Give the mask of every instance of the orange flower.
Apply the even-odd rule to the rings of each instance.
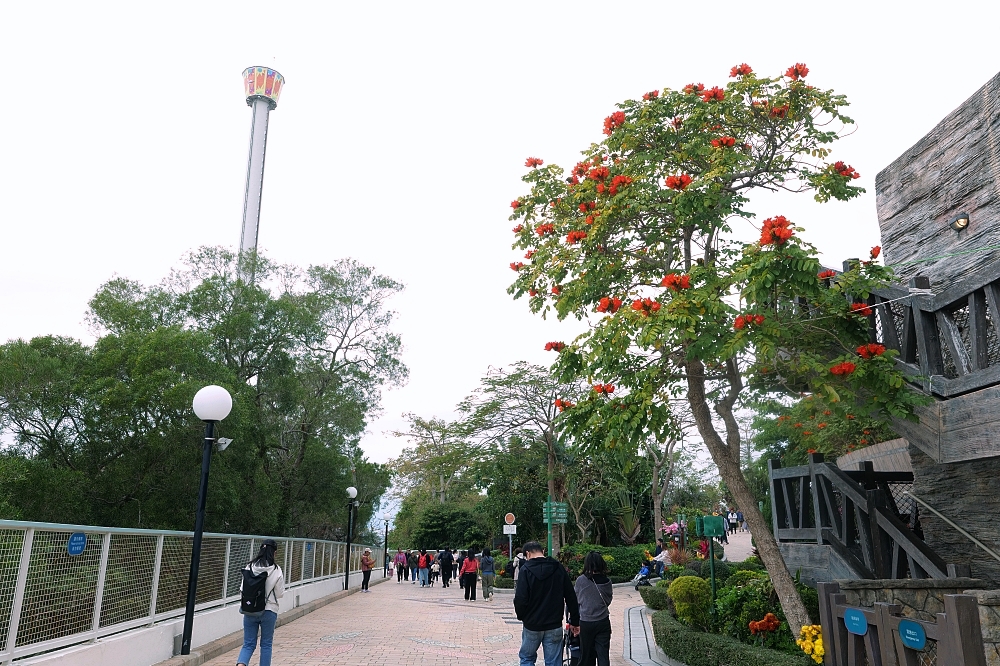
[[[670,176],[665,179],[665,184],[668,188],[678,190],[683,190],[691,184],[693,178],[685,173],[678,176]]]
[[[872,260],[873,260],[877,259],[881,252],[881,247],[879,246],[873,246],[875,247],[871,248],[870,255]]]
[[[525,167],[537,168],[535,167],[540,166],[544,163],[542,159],[532,157],[528,157],[525,163]]]
[[[807,76],[809,72],[809,68],[803,63],[797,63],[786,71],[785,76],[786,76],[796,81]]]
[[[748,64],[744,63],[738,65],[731,68],[730,77],[745,76],[751,74],[753,70],[751,68]]]

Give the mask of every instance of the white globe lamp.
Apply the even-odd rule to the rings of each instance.
[[[216,422],[221,421],[228,416],[232,408],[232,398],[229,392],[221,386],[211,385],[204,387],[197,392],[193,400],[193,410],[199,419],[207,422],[212,421]]]

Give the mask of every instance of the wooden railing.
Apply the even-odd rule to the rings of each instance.
[[[777,460],[769,461],[770,487],[774,533],[779,542],[805,542],[830,546],[862,578],[876,579],[927,578],[945,578],[969,575],[969,566],[945,563],[915,532],[919,519],[915,503],[909,498],[903,499],[902,489],[908,489],[914,476],[907,472],[874,472],[870,462],[864,463],[859,471],[845,471],[824,461],[822,454],[811,454],[809,465],[783,469]]]

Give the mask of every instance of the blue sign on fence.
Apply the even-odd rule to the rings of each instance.
[[[926,645],[926,634],[923,626],[918,623],[911,620],[901,620],[898,629],[901,640],[904,646],[916,650],[923,650]]]
[[[77,556],[83,553],[86,547],[87,541],[87,537],[86,533],[72,533],[67,543],[67,553],[71,556]]]
[[[307,542],[306,545],[306,551],[311,553],[313,544],[311,542]]]
[[[861,636],[865,635],[868,630],[868,623],[863,611],[859,609],[847,608],[844,613],[844,620],[846,628],[850,633]]]

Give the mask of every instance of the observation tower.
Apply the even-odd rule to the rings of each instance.
[[[247,68],[243,74],[246,102],[252,109],[252,120],[241,239],[240,252],[256,251],[257,245],[269,112],[276,108],[280,93],[285,83],[282,75],[273,69],[258,66]]]

